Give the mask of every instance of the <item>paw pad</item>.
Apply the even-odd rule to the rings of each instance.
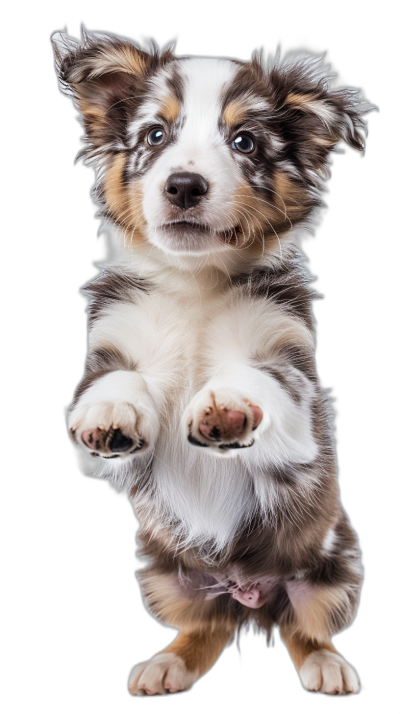
[[[223,388],[214,391],[206,388],[197,393],[185,413],[187,436],[189,442],[195,446],[212,447],[220,452],[250,447],[254,444],[255,436],[251,433],[256,430],[263,418],[263,412],[261,408],[255,405],[234,390]]]
[[[133,439],[126,435],[118,428],[106,430],[101,428],[96,428],[94,429],[88,429],[82,432],[81,437],[82,441],[88,448],[96,451],[97,452],[107,453],[111,452],[113,454],[123,453],[131,449],[133,445]]]

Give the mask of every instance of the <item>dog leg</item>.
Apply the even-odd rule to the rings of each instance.
[[[306,689],[331,694],[345,694],[358,692],[360,688],[359,678],[353,667],[338,654],[330,641],[330,636],[348,624],[353,617],[358,589],[355,583],[346,585],[317,585],[305,582],[291,582],[286,585],[291,605],[290,616],[281,623],[281,634],[299,674],[302,684]]]
[[[247,447],[254,447],[246,450],[246,458],[251,458],[250,454],[254,451],[256,463],[260,457],[260,449],[267,462],[273,457],[276,461],[289,460],[294,463],[307,463],[313,460],[318,451],[313,437],[311,411],[312,387],[304,377],[296,373],[296,377],[300,384],[299,394],[294,388],[286,389],[270,371],[238,363],[228,365],[218,371],[192,399],[183,416],[183,427],[189,442],[196,446],[209,447],[203,451],[224,456],[237,453]]]
[[[161,621],[178,628],[180,631],[176,639],[167,648],[150,659],[135,666],[130,674],[128,687],[131,694],[166,694],[187,689],[213,665],[228,642],[232,639],[237,625],[237,621],[228,603],[220,598],[208,599],[199,595],[198,584],[186,580],[184,586],[176,574],[163,572],[155,568],[151,567],[139,573],[143,595],[151,612]]]
[[[133,694],[158,694],[173,693],[190,688],[194,682],[212,666],[234,634],[234,628],[216,627],[214,629],[194,631],[181,631],[173,643],[159,654],[148,661],[137,665],[133,668],[129,680],[129,691]]]
[[[280,632],[299,674],[302,683],[305,689],[312,691],[318,691],[328,694],[346,694],[359,692],[360,682],[357,674],[353,667],[338,653],[329,641],[322,643],[317,643],[286,632]]]

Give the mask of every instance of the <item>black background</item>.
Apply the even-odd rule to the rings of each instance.
[[[240,656],[235,646],[228,648],[212,671],[188,694],[160,702],[131,700],[125,689],[130,668],[167,644],[175,634],[151,618],[143,607],[135,577],[134,541],[137,524],[126,495],[116,493],[108,484],[81,476],[74,449],[66,436],[64,413],[82,373],[86,349],[85,303],[77,290],[96,273],[93,263],[104,256],[104,241],[96,236],[99,225],[89,195],[94,173],[80,164],[72,166],[83,134],[71,102],[58,92],[49,40],[52,31],[67,28],[69,34],[78,38],[81,21],[90,30],[111,31],[138,41],[154,36],[160,45],[177,38],[177,54],[228,56],[248,59],[253,49],[264,47],[267,54],[276,50],[305,49],[319,53],[324,51],[343,84],[363,88],[366,97],[381,108],[369,118],[370,135],[364,159],[350,150],[335,159],[326,197],[328,206],[316,236],[304,246],[324,300],[315,305],[318,327],[317,361],[322,385],[332,388],[337,413],[336,424],[342,501],[361,540],[366,576],[359,612],[353,625],[334,640],[337,647],[357,669],[364,685],[360,697],[342,700],[341,707],[358,706],[381,694],[382,637],[380,592],[383,540],[382,452],[380,390],[385,377],[378,371],[383,335],[380,300],[384,286],[382,261],[389,208],[384,212],[386,184],[383,162],[386,144],[383,40],[379,13],[373,20],[335,5],[318,17],[310,10],[247,5],[237,9],[216,5],[112,7],[102,12],[64,6],[34,20],[31,29],[36,49],[29,56],[30,67],[43,63],[35,77],[34,111],[40,118],[40,133],[35,146],[40,179],[36,182],[28,165],[31,192],[37,190],[36,217],[42,219],[39,240],[33,240],[31,271],[33,282],[29,299],[38,300],[42,317],[32,353],[38,354],[43,371],[33,379],[45,420],[48,447],[40,481],[31,481],[27,493],[40,501],[31,535],[39,536],[39,548],[27,552],[34,566],[36,600],[33,618],[43,649],[36,659],[41,671],[41,704],[45,711],[65,705],[78,710],[128,712],[140,707],[186,708],[194,705],[215,707],[268,707],[296,703],[320,707],[338,706],[336,700],[306,694],[301,687],[292,664],[277,634],[274,647],[267,649],[263,637],[243,635]]]

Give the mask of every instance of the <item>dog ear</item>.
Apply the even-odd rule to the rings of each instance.
[[[140,102],[140,94],[146,80],[159,65],[174,58],[170,49],[166,49],[161,55],[154,46],[152,53],[148,53],[125,40],[111,35],[82,31],[82,43],[58,31],[52,37],[56,67],[62,91],[71,96],[82,115],[89,147],[82,152],[92,158],[124,141],[128,117],[132,114]]]
[[[366,129],[363,115],[375,107],[360,99],[359,90],[351,88],[331,90],[330,81],[334,75],[328,75],[329,67],[323,64],[323,58],[302,54],[291,55],[280,64],[278,59],[267,71],[269,93],[272,98],[277,114],[281,119],[288,139],[297,145],[297,151],[303,163],[315,171],[326,173],[327,155],[342,139],[353,148],[363,151]]]

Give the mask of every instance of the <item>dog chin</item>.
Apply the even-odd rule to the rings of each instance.
[[[228,229],[225,231],[218,231],[210,226],[183,221],[179,222],[168,223],[148,230],[148,240],[166,253],[199,255],[207,253],[213,253],[225,251],[232,245],[232,240],[233,229]]]

